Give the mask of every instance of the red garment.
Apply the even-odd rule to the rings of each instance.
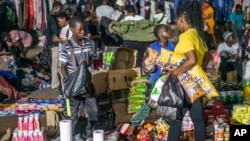
[[[0,76],[0,93],[1,93],[8,96],[8,99],[13,100],[15,100],[19,98],[19,92],[10,84],[3,78],[5,77]]]
[[[28,14],[28,29],[31,30],[33,29],[34,19],[34,7],[33,0],[29,0],[28,3],[29,1],[28,10],[29,13]]]

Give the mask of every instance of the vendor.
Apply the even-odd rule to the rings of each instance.
[[[16,30],[11,30],[9,33],[5,32],[4,31],[1,35],[1,39],[6,43],[8,47],[16,57],[26,57],[27,51],[28,53],[28,49],[32,44],[33,40],[31,35],[28,33],[24,31]]]

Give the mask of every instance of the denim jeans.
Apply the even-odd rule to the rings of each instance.
[[[203,108],[201,99],[197,99],[192,105],[190,109],[189,107],[190,115],[190,116],[194,125],[195,135],[195,141],[205,141],[205,125],[203,115]],[[170,128],[168,134],[168,141],[179,141],[180,139],[181,129],[182,123],[182,119],[180,120],[170,120]],[[188,108],[184,108],[182,110],[184,116]]]

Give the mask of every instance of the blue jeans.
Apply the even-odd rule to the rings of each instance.
[[[190,115],[190,116],[194,125],[195,135],[195,141],[205,141],[205,125],[203,115],[203,108],[201,99],[197,99],[192,105],[190,109],[189,107]],[[180,120],[170,120],[170,128],[168,134],[168,140],[171,141],[179,141],[180,139],[181,129],[182,123],[182,119]],[[184,116],[188,108],[184,108],[182,110]]]

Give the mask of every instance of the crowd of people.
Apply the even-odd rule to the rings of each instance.
[[[114,1],[102,0],[99,6],[95,6],[97,2],[93,0],[79,4],[69,3],[63,4],[59,1],[55,1],[47,18],[46,29],[44,33],[46,37],[46,43],[52,53],[51,68],[51,88],[63,90],[64,85],[62,80],[69,74],[74,71],[73,60],[71,54],[73,50],[78,65],[84,60],[89,67],[93,62],[92,58],[96,50],[101,50],[105,45],[102,38],[102,34],[99,30],[99,22],[105,18],[111,19],[106,29],[112,28],[114,22],[149,20],[157,24],[154,28],[154,35],[156,40],[147,46],[161,53],[161,47],[177,53],[183,54],[186,58],[185,62],[175,69],[171,68],[161,68],[156,66],[149,70],[145,66],[145,59],[147,56],[147,49],[141,49],[137,59],[137,65],[143,69],[143,74],[148,75],[152,86],[160,76],[162,71],[165,70],[177,76],[189,70],[197,64],[205,69],[209,61],[211,60],[209,50],[214,49],[218,49],[218,53],[221,59],[219,70],[221,71],[222,80],[226,82],[227,78],[226,72],[237,69],[237,82],[242,81],[242,76],[243,72],[242,63],[248,51],[250,32],[250,27],[248,22],[249,18],[248,7],[250,3],[246,0],[242,8],[242,4],[235,3],[235,10],[229,16],[230,29],[223,34],[224,42],[220,43],[216,37],[215,31],[216,25],[215,10],[212,0],[183,0],[181,5],[177,9],[175,15],[176,19],[172,20],[171,13],[166,13],[168,10],[163,0],[155,1],[155,14],[150,16],[138,12],[139,11],[131,0],[118,0]],[[75,127],[78,116],[79,109],[83,100],[89,115],[86,136],[91,136],[92,129],[97,119],[98,110],[95,98],[95,92],[91,91],[91,97],[70,97],[69,100],[72,113],[73,127]],[[8,32],[1,33],[1,38],[7,45],[10,50],[16,48],[14,55],[17,58],[26,56],[28,49],[32,43],[32,36],[27,32],[19,30],[12,30]],[[190,116],[193,121],[195,130],[195,140],[200,141],[205,139],[205,129],[201,99],[197,99],[191,106],[182,109],[183,112],[190,111]],[[180,138],[181,120],[170,120],[169,140],[177,141]],[[151,109],[147,104],[143,104],[142,108],[133,119],[129,134],[132,134],[133,127],[139,124],[147,115]],[[171,34],[168,24],[176,24],[177,28],[180,32],[178,41],[174,42],[169,41]],[[139,47],[136,48],[144,48],[144,45],[137,42]],[[78,135],[78,130],[73,132]],[[113,5],[109,4],[113,1]],[[149,0],[144,1],[149,2]]]

